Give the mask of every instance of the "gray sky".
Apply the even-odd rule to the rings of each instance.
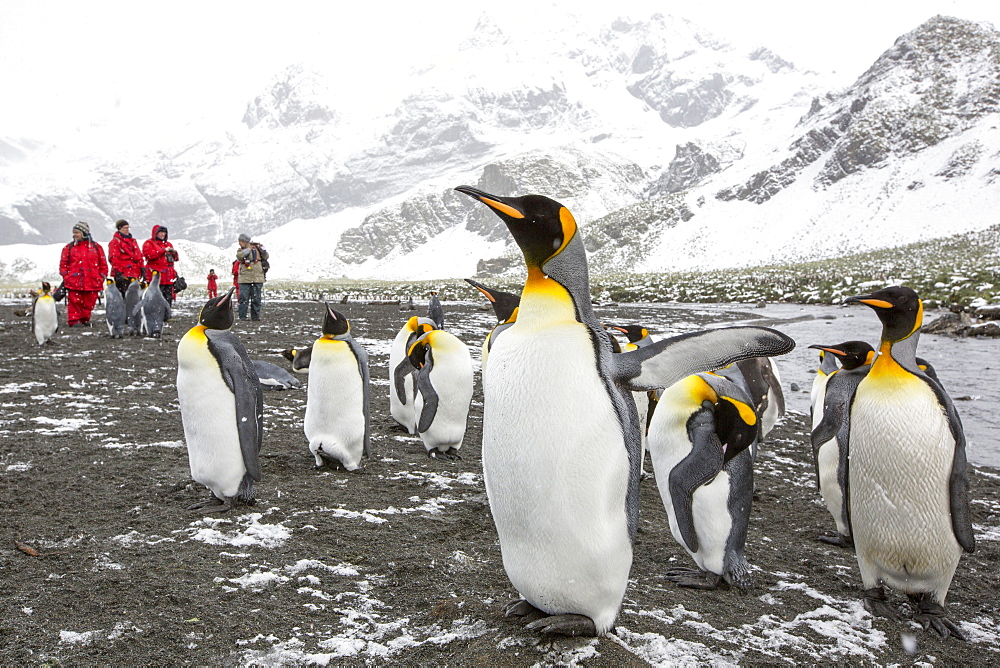
[[[346,79],[378,70],[380,80],[400,75],[413,63],[454,42],[472,29],[486,5],[465,0],[426,0],[422,2],[326,2],[287,0],[281,4],[226,0],[179,0],[169,3],[111,1],[3,0],[0,6],[0,137],[30,136],[56,142],[69,139],[92,124],[110,119],[124,131],[168,118],[173,122],[207,116],[215,123],[238,122],[246,103],[284,66],[304,59],[340,71]],[[937,13],[1000,25],[1000,2],[993,0],[840,1],[836,2],[704,0],[700,3],[642,0],[619,4],[617,12],[640,16],[656,11],[688,18],[728,39],[764,45],[804,68],[837,70],[848,84],[898,37]],[[499,21],[515,28],[547,27],[569,11],[587,13],[587,19],[608,18],[606,4],[599,18],[579,2],[508,0]]]

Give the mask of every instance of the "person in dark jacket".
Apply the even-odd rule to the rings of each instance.
[[[74,225],[72,232],[73,240],[63,248],[60,261],[60,271],[67,293],[67,323],[70,328],[79,325],[89,326],[92,311],[108,274],[108,267],[104,250],[101,245],[92,240],[89,225],[81,221]]]
[[[269,259],[268,253],[261,244],[253,242],[248,234],[240,234],[238,238],[239,247],[236,253],[239,270],[237,279],[239,292],[238,311],[240,319],[246,319],[248,310],[252,321],[260,321],[263,293],[263,286],[266,279],[264,261]]]
[[[130,224],[125,219],[121,219],[116,222],[116,232],[109,243],[108,252],[108,261],[111,273],[115,280],[116,286],[124,295],[130,283],[130,279],[141,280],[142,274],[143,256],[137,241],[130,233]]]
[[[142,247],[142,253],[145,260],[145,275],[148,280],[152,275],[152,270],[160,273],[160,288],[166,300],[172,305],[174,298],[174,285],[177,275],[174,264],[178,259],[178,254],[168,239],[168,231],[165,226],[153,225],[151,237],[145,241]]]

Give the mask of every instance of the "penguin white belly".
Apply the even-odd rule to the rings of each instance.
[[[438,393],[439,403],[434,419],[428,429],[420,434],[425,447],[429,451],[434,449],[443,452],[451,448],[460,448],[466,431],[469,409],[473,392],[473,374],[470,357],[444,360],[436,358],[434,366],[430,373],[430,382]],[[414,399],[415,420],[419,420],[424,404],[422,395],[418,392]]]
[[[828,510],[835,520],[838,533],[846,536],[850,533],[843,517],[843,491],[839,482],[840,448],[836,436],[820,446],[817,455],[817,469],[820,493]]]
[[[415,434],[414,388],[413,375],[407,375],[404,381],[404,392],[405,402],[398,398],[395,385],[394,375],[396,367],[406,357],[405,345],[410,332],[404,329],[397,333],[390,352],[389,365],[389,379],[390,413],[394,420],[406,428],[410,434]]]
[[[218,362],[208,349],[204,335],[197,336],[190,333],[183,338],[178,347],[177,389],[192,478],[210,489],[220,500],[236,496],[246,471],[238,434],[235,397],[223,379]]]
[[[697,552],[693,552],[685,546],[699,567],[704,570],[721,575],[725,572],[726,545],[732,528],[732,520],[728,506],[730,487],[730,476],[724,469],[710,482],[696,489],[692,497],[692,518],[699,544]]]
[[[315,342],[311,359],[304,430],[311,451],[316,458],[317,465],[321,464],[318,453],[320,449],[343,464],[347,470],[356,470],[360,465],[364,448],[365,419],[364,414],[363,383],[357,359],[347,342],[320,338]]]
[[[866,588],[874,587],[880,579],[895,589],[909,593],[934,592],[942,605],[961,554],[961,549],[953,533],[949,495],[949,481],[955,445],[946,416],[932,390],[916,376],[889,373],[887,378],[870,374],[859,387],[852,409],[850,440],[851,445],[850,496],[852,526],[860,570]]]
[[[589,331],[579,323],[532,330],[518,323],[494,343],[489,362],[489,383],[485,385],[483,463],[486,488],[500,539],[504,566],[513,585],[528,602],[550,614],[577,613],[592,618],[600,634],[611,628],[625,593],[633,554],[624,507],[630,470],[621,424],[598,372]]]
[[[811,430],[815,430],[822,420],[824,413],[824,407],[826,388],[830,376],[821,372],[817,372],[817,376],[813,382],[810,396],[811,416]]]
[[[50,295],[39,296],[35,303],[33,312],[34,324],[33,322],[34,335],[38,344],[42,345],[52,337],[57,328],[58,318],[54,299]]]

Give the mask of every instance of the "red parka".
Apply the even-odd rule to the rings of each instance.
[[[146,240],[142,247],[142,253],[146,263],[146,277],[148,281],[153,270],[160,272],[160,285],[172,285],[175,281],[177,275],[174,266],[175,256],[172,260],[165,255],[168,250],[176,251],[167,239],[161,241],[156,237],[162,226],[153,225],[151,238]]]
[[[119,275],[128,278],[134,278],[139,279],[143,261],[143,256],[137,241],[131,234],[127,236],[123,235],[119,232],[115,233],[109,244],[108,253],[108,261],[110,265],[112,276]]]
[[[60,271],[65,287],[70,290],[89,291],[101,291],[104,287],[105,279],[108,273],[108,267],[104,250],[100,244],[88,239],[69,243],[62,250],[60,262]]]

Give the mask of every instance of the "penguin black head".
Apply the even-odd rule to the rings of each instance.
[[[499,323],[505,322],[510,319],[520,302],[520,296],[515,294],[498,290],[488,288],[482,284],[470,279],[463,279],[468,283],[477,289],[490,301]]]
[[[503,220],[523,253],[528,269],[541,268],[549,260],[562,251],[577,232],[577,224],[569,210],[558,202],[542,195],[527,195],[519,197],[504,197],[492,195],[469,186],[459,186],[455,190],[479,200],[490,207]]]
[[[714,408],[715,420],[715,431],[723,447],[723,459],[724,463],[729,461],[741,452],[749,447],[757,436],[759,427],[755,418],[750,423],[746,417],[747,409],[752,413],[752,408],[742,402],[721,396]]]
[[[350,330],[350,324],[347,318],[340,313],[336,311],[328,304],[326,304],[326,313],[322,329],[322,333],[326,336],[335,337],[347,334]]]
[[[49,294],[51,290],[51,286],[49,282],[41,282],[41,287],[43,294]]]
[[[874,309],[883,326],[883,340],[894,342],[903,340],[919,330],[923,317],[923,310],[922,303],[917,293],[910,288],[899,286],[893,286],[865,295],[861,295],[848,298],[844,303],[861,303]]]
[[[809,348],[827,352],[834,355],[839,361],[844,369],[852,370],[870,363],[874,360],[876,352],[871,345],[863,341],[848,341],[843,343],[830,346],[816,344],[808,346]]]
[[[623,333],[627,336],[629,342],[634,343],[648,336],[648,330],[640,325],[634,325],[620,326],[610,325],[611,328]]]
[[[198,323],[208,329],[227,330],[234,324],[234,317],[232,307],[232,296],[235,290],[234,286],[224,295],[208,300],[203,306],[199,315]]]
[[[407,356],[412,366],[416,369],[422,368],[426,363],[426,358],[428,353],[427,336],[427,332],[434,330],[429,329],[423,334],[412,344],[407,352]]]

